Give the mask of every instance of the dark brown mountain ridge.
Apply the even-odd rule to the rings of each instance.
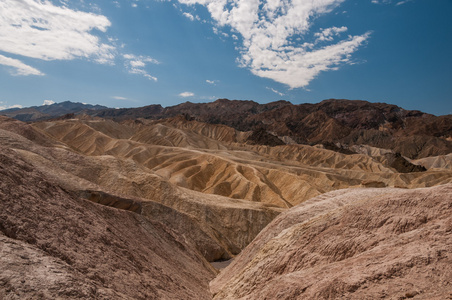
[[[316,144],[335,143],[347,148],[353,145],[365,144],[376,147],[390,149],[412,159],[452,153],[452,115],[438,116],[416,111],[406,110],[397,106],[383,103],[374,103],[358,100],[339,100],[335,99],[325,100],[316,104],[305,104],[295,105],[285,101],[280,101],[263,104],[259,104],[253,101],[245,101],[221,99],[210,103],[192,103],[188,102],[170,107],[152,106],[120,110],[116,113],[111,110],[98,111],[90,115],[117,120],[122,120],[139,117],[150,119],[162,119],[182,115],[187,118],[211,124],[223,124],[241,131],[258,131],[263,129],[273,135],[281,137],[288,137],[296,143],[303,144]],[[272,139],[272,146],[276,142]]]
[[[279,137],[286,144],[294,143],[311,145],[320,144],[335,144],[344,149],[363,144],[386,149],[390,149],[412,159],[441,155],[446,155],[452,152],[452,115],[436,116],[415,110],[406,110],[398,106],[384,103],[373,103],[361,100],[330,99],[314,104],[303,104],[295,105],[287,101],[279,101],[263,104],[251,101],[219,99],[209,103],[194,103],[188,102],[165,108],[160,105],[152,105],[136,108],[83,110],[83,113],[93,117],[99,117],[119,121],[132,120],[140,118],[156,120],[174,117],[181,115],[188,120],[194,120],[211,124],[220,124],[229,126],[240,131],[254,131],[263,136],[262,130],[267,131],[266,138],[260,138],[252,142],[270,145],[281,144],[272,136]]]

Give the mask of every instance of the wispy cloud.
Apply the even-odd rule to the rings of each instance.
[[[397,6],[405,4],[412,1],[413,0],[403,0],[405,1],[400,1],[396,3]]]
[[[194,21],[195,18],[191,13],[185,12],[184,11],[183,15],[192,21]]]
[[[189,97],[193,97],[195,94],[191,92],[183,92],[179,94],[179,96],[184,98]]]
[[[278,91],[278,90],[268,87],[266,87],[267,89],[279,95],[280,96],[284,96],[285,94],[281,92]]]
[[[0,111],[3,110],[14,108],[23,108],[23,106],[19,104],[10,105],[6,105],[6,102],[0,101]]]
[[[317,39],[316,41],[332,41],[334,40],[334,36],[338,36],[339,34],[348,30],[347,27],[343,26],[339,28],[337,27],[333,27],[325,29],[321,29],[323,30],[320,32],[315,33],[314,36],[318,38]]]
[[[128,100],[128,98],[119,96],[113,96],[112,98],[116,100]]]
[[[217,85],[215,84],[219,81],[217,80],[206,80],[206,83],[213,85]]]
[[[303,35],[307,36],[310,31],[312,23],[317,17],[331,12],[345,0],[282,1],[276,0],[263,2],[259,0],[177,0],[181,3],[189,5],[198,4],[206,6],[212,17],[220,27],[231,28],[233,33],[239,33],[243,39],[239,62],[242,67],[249,68],[253,74],[286,84],[291,88],[305,87],[322,71],[336,70],[340,65],[350,63],[352,54],[369,38],[370,33],[350,37],[337,41],[337,36],[347,28],[343,27],[333,27],[319,33],[316,39],[322,39],[330,44],[316,45],[312,43],[297,44],[296,37]]]
[[[376,4],[391,4],[395,1],[391,0],[371,0],[371,3]],[[397,6],[405,4],[414,0],[401,0],[403,1],[398,1],[394,4]]]
[[[141,75],[149,79],[149,80],[158,81],[157,77],[151,75],[144,69],[147,65],[147,63],[158,64],[159,64],[159,61],[147,56],[139,56],[131,54],[124,54],[123,57],[125,60],[125,66],[131,74],[136,74]]]
[[[55,101],[51,100],[44,100],[42,105],[51,105],[57,103]]]
[[[14,75],[21,76],[36,75],[40,75],[40,76],[44,75],[42,72],[28,65],[27,65],[21,61],[20,60],[7,57],[0,54],[0,65],[4,65],[12,68],[11,74]]]

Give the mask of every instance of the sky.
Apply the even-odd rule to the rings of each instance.
[[[306,103],[317,103],[325,99],[355,99],[394,104],[406,109],[419,110],[437,115],[452,114],[452,0],[165,0],[122,0],[110,1],[68,0],[0,0],[0,109],[44,105],[66,101],[105,105],[109,107],[136,107],[154,104],[170,106],[185,102],[210,102],[220,98],[251,100],[261,103],[284,100],[297,104]]]

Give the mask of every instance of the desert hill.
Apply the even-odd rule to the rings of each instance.
[[[250,274],[240,262],[260,251],[262,235],[274,230],[269,236],[283,234],[300,208],[311,203],[325,203],[306,213],[315,219],[314,213],[322,219],[324,214],[338,215],[340,206],[346,211],[361,210],[363,201],[373,207],[375,217],[385,218],[387,202],[380,201],[410,195],[419,195],[446,211],[437,198],[449,202],[446,191],[452,182],[450,153],[445,150],[449,142],[448,115],[442,118],[419,113],[425,121],[410,137],[417,143],[419,136],[441,142],[425,144],[414,151],[421,157],[415,159],[402,155],[395,150],[364,143],[347,145],[328,140],[329,134],[319,129],[321,143],[296,144],[296,136],[282,135],[275,131],[275,123],[260,120],[249,128],[205,120],[201,116],[228,109],[230,121],[238,113],[251,118],[274,113],[286,109],[295,116],[298,107],[284,101],[262,105],[252,102],[220,100],[208,105],[187,103],[180,105],[185,111],[196,105],[190,116],[186,111],[168,112],[169,108],[155,106],[142,109],[142,117],[135,119],[133,110],[122,109],[120,119],[110,110],[99,111],[95,117],[88,112],[29,123],[0,116],[0,142],[2,153],[0,164],[0,250],[3,254],[0,275],[0,295],[19,298],[119,298],[211,299],[208,283],[218,273],[208,262],[225,260],[241,255],[211,285],[218,299],[243,295],[250,297],[265,296],[268,290],[257,291],[245,286],[252,277],[243,279],[244,291],[233,279],[239,267],[247,274],[256,275],[250,262]],[[356,105],[352,102],[328,101],[324,112],[318,111],[305,121],[315,123],[318,115],[332,114],[345,105]],[[424,207],[421,200],[412,204],[427,214],[430,221],[441,220],[444,216]],[[339,284],[345,291],[332,287],[332,297],[338,297],[350,291],[347,283]],[[395,284],[400,286],[415,279],[397,273]],[[358,226],[356,230],[357,243],[369,232]],[[328,128],[346,128],[336,120],[326,122]],[[387,132],[380,129],[367,129],[358,125],[363,120],[353,123],[364,132]],[[265,227],[282,218],[287,227]],[[342,251],[338,245],[324,243],[333,253]],[[323,295],[315,286],[304,295]],[[440,248],[447,244],[437,231],[431,231],[437,234]],[[382,241],[388,239],[388,248],[395,246],[391,237],[381,236]],[[29,274],[23,286],[19,278],[23,273]],[[420,134],[433,128],[436,136]],[[385,104],[377,104],[376,108],[391,111]],[[441,155],[421,156],[430,150]],[[349,200],[337,200],[335,195],[343,195]],[[324,268],[333,268],[325,257]],[[354,221],[343,227],[345,234]],[[101,257],[99,250],[106,251],[105,257]],[[279,247],[293,247],[284,242]],[[121,283],[120,276],[130,276]],[[160,115],[149,115],[155,109]],[[275,262],[261,260],[270,266]],[[444,265],[434,263],[442,271]],[[371,289],[371,296],[380,292]],[[403,112],[417,117],[418,113]],[[280,286],[276,279],[275,290]],[[391,207],[394,214],[398,208]]]

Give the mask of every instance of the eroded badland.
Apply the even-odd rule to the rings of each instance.
[[[294,105],[283,101],[262,105],[249,101],[230,101],[225,99],[205,104],[186,103],[170,108],[155,106],[135,109],[84,111],[63,116],[46,116],[31,110],[0,117],[0,298],[14,299],[57,298],[138,299],[406,299],[448,299],[452,293],[452,115],[438,117],[385,104],[361,101],[329,100],[318,104]],[[209,262],[232,259],[233,263],[219,273]]]

